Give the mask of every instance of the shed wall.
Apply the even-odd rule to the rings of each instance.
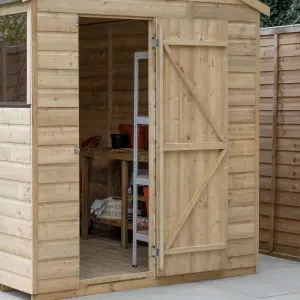
[[[261,36],[261,112],[260,175],[260,249],[300,257],[300,170],[300,91],[299,87],[300,79],[300,67],[299,63],[300,55],[300,32],[278,33],[278,71],[277,94],[273,94],[276,89],[274,81],[275,76],[274,69],[275,63],[274,34]],[[276,120],[274,124],[277,136],[275,144],[273,144],[273,136],[272,117],[273,113],[276,113]],[[275,171],[275,185],[274,204],[272,204],[272,175]],[[276,156],[272,163],[272,148]],[[274,108],[277,97],[277,110]],[[272,242],[274,246],[269,249]],[[274,230],[271,229],[274,223]]]
[[[0,108],[0,283],[30,293],[32,290],[32,227],[31,180],[32,176],[31,169],[31,108]]]
[[[78,28],[76,24],[77,13],[83,14],[121,15],[129,12],[134,17],[158,17],[185,18],[191,13],[187,2],[175,1],[108,1],[102,6],[91,0],[82,1],[38,0],[38,38],[38,140],[39,150],[38,154],[39,192],[38,196],[39,206],[39,226],[38,230],[39,242],[39,293],[76,288],[78,281],[76,274],[79,259],[78,248],[78,211],[73,208],[78,208],[79,192],[79,157],[73,154],[73,146],[79,144],[78,69]],[[258,213],[258,169],[256,148],[258,140],[258,111],[259,75],[257,71],[259,64],[257,58],[259,13],[235,0],[230,0],[228,5],[221,1],[213,3],[193,3],[192,15],[196,18],[207,18],[207,16],[218,19],[229,20],[229,137],[230,141],[229,154],[229,220],[228,233],[229,239],[227,269],[235,269],[256,266]]]

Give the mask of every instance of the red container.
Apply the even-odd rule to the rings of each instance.
[[[147,213],[149,217],[149,187],[144,187],[144,196],[146,200],[146,203]]]
[[[120,134],[129,134],[131,125],[129,124],[119,124],[119,130]]]
[[[146,146],[147,132],[148,127],[143,125],[139,125],[138,128],[138,149],[141,150],[145,149],[147,145]],[[129,133],[130,137],[130,142],[132,149],[134,146],[134,126],[132,125],[130,125],[130,129]]]

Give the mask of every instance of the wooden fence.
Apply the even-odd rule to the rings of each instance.
[[[272,253],[292,258],[300,258],[300,25],[292,26],[262,29],[261,34],[261,131],[260,154],[260,249]]]
[[[27,73],[26,66],[27,68],[26,57],[27,55],[26,46],[23,45],[19,46],[7,46],[4,41],[0,41],[0,105],[2,101],[3,102],[15,103],[19,102],[26,103],[26,94],[27,80],[26,82]]]

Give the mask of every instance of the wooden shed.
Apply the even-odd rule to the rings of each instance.
[[[27,101],[10,103],[1,99],[0,110],[0,284],[31,294],[33,299],[58,299],[138,288],[249,274],[255,273],[258,255],[259,213],[259,120],[260,80],[260,13],[269,14],[269,8],[257,0],[67,0],[25,0],[21,1],[1,1],[0,16],[23,13],[27,15]],[[138,200],[131,201],[130,193],[133,153],[130,149],[112,149],[111,136],[131,127],[136,120],[145,126],[140,128],[149,141],[138,152],[139,164],[144,173],[132,184],[149,185],[149,196],[138,194]],[[98,221],[91,217],[90,209],[95,200],[100,201],[112,197],[111,219],[100,216]],[[146,197],[148,217],[136,219],[129,205],[137,205],[144,215]],[[135,230],[135,220],[144,230],[132,236],[131,232]],[[94,141],[94,148],[85,148],[89,138]],[[136,98],[139,104],[138,113],[134,105]]]
[[[261,30],[261,112],[260,175],[260,248],[270,253],[294,259],[300,259],[300,99],[300,25],[266,28]]]

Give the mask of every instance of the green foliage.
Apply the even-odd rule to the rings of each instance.
[[[280,26],[296,24],[300,22],[300,0],[260,0],[271,7],[271,17],[269,18],[265,16],[261,16],[261,26],[263,27],[267,27]]]
[[[2,37],[6,42],[7,44],[12,45],[20,45],[25,43],[26,41],[26,14],[25,13],[21,14],[11,15],[0,17],[0,33]]]

